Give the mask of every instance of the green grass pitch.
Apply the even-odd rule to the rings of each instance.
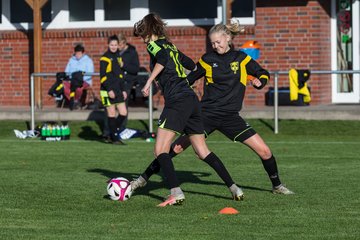
[[[72,133],[70,141],[56,142],[47,142],[36,139],[16,139],[12,129],[26,130],[25,122],[0,121],[0,239],[178,239],[267,239],[360,239],[360,233],[360,121],[280,121],[279,135],[272,134],[272,120],[250,120],[249,122],[267,142],[277,159],[281,180],[297,194],[289,196],[272,195],[271,185],[259,159],[253,152],[241,144],[231,142],[218,133],[212,134],[208,140],[209,147],[221,158],[236,182],[243,187],[246,199],[242,202],[231,201],[231,194],[214,172],[197,158],[190,149],[175,159],[174,163],[186,197],[185,205],[162,208],[155,207],[169,192],[163,182],[161,175],[155,175],[144,189],[137,191],[127,202],[116,202],[106,199],[106,180],[120,176],[131,179],[141,173],[153,158],[153,144],[138,138],[127,141],[127,146],[117,146],[101,143],[97,137],[101,133],[96,122],[70,122]],[[240,212],[236,215],[222,215],[217,212],[225,207],[233,207]],[[143,128],[142,124],[137,121],[129,121],[131,127]]]

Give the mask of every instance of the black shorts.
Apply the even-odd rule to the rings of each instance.
[[[105,90],[101,90],[100,93],[102,104],[106,107],[116,104],[123,103],[125,102],[122,91],[121,92],[120,88],[118,89],[113,90],[115,94],[115,98],[109,98],[108,93],[109,92]]]
[[[242,142],[256,134],[256,132],[239,114],[235,114],[223,116],[219,116],[214,117],[214,115],[203,112],[202,114],[204,127],[206,136],[210,135],[213,131],[217,130],[219,131],[231,140],[235,142]]]
[[[169,104],[165,104],[164,109],[160,116],[158,124],[159,128],[166,129],[173,131],[177,133],[182,134],[183,133],[187,135],[196,134],[204,134],[204,129],[202,121],[200,104],[196,95],[192,96],[187,96]]]

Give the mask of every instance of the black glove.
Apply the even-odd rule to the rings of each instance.
[[[74,90],[77,88],[78,88],[82,87],[83,83],[83,80],[84,72],[78,71],[73,73],[72,72],[71,81],[71,85]]]

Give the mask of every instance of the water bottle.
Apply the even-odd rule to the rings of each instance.
[[[70,127],[68,125],[68,139],[70,139],[71,131]]]
[[[70,132],[69,127],[70,126],[66,125],[64,127],[64,138],[65,140],[69,139]]]
[[[44,140],[46,136],[46,124],[44,124],[41,129],[41,139]]]
[[[64,133],[65,132],[64,129],[64,125],[61,125],[60,128],[60,132],[61,140],[65,140]]]
[[[56,126],[54,125],[52,125],[51,130],[51,136],[54,137],[56,136]]]
[[[60,125],[56,125],[56,137],[61,137],[61,130],[59,126]]]
[[[48,137],[49,137],[51,132],[50,131],[50,127],[48,123],[46,126],[45,132],[45,136]]]

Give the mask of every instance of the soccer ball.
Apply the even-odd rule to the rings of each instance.
[[[109,181],[107,187],[107,192],[109,196],[109,198],[115,201],[125,201],[129,199],[131,197],[132,193],[132,189],[130,183],[127,179],[122,177],[117,177],[119,178],[114,178]]]

